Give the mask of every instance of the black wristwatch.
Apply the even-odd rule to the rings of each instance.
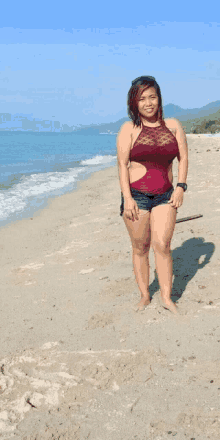
[[[184,193],[187,189],[187,184],[185,183],[177,183],[177,188],[178,186],[184,189]]]

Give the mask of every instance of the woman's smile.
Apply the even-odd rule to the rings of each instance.
[[[154,87],[150,87],[150,88],[146,90],[142,93],[138,102],[138,109],[140,113],[143,117],[148,115],[151,116],[158,111],[158,96],[156,92]],[[149,105],[152,105],[152,107],[145,107]]]

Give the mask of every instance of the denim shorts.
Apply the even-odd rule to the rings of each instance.
[[[130,189],[132,197],[136,202],[138,206],[139,209],[143,210],[150,211],[155,207],[162,204],[167,204],[174,190],[174,189],[173,185],[172,187],[162,194],[154,194],[154,195],[141,192],[131,187]],[[122,193],[121,192],[121,197],[120,214],[122,217],[124,210],[124,198]]]

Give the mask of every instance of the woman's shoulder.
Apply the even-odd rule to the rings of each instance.
[[[167,127],[169,128],[172,127],[170,128],[174,128],[176,127],[177,119],[175,118],[164,118],[164,121]]]
[[[166,126],[172,133],[176,138],[176,135],[178,124],[179,121],[175,118],[165,118],[164,121]]]
[[[120,133],[124,133],[132,136],[135,133],[141,129],[141,128],[137,126],[131,121],[126,121],[120,128]]]
[[[134,128],[134,125],[132,121],[126,121],[121,125],[120,130],[121,131],[128,131],[126,132],[130,131],[131,133],[133,126]]]

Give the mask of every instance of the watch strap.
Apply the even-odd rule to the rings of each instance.
[[[187,188],[187,184],[185,183],[177,183],[177,188],[178,186],[184,189],[184,193],[185,192]]]

